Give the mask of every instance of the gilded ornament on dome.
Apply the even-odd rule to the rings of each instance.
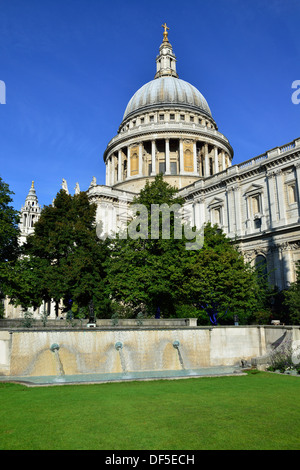
[[[169,30],[169,27],[167,27],[166,23],[161,26],[164,28],[163,38],[163,42],[169,42],[168,39],[168,34],[167,30]]]

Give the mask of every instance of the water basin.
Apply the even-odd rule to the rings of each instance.
[[[0,382],[15,382],[27,384],[29,386],[55,385],[72,384],[83,384],[117,382],[143,380],[175,379],[186,378],[208,377],[230,375],[239,375],[244,374],[243,370],[237,366],[220,366],[216,367],[210,367],[198,369],[184,370],[143,371],[139,371],[120,373],[102,373],[82,374],[58,376],[0,376]]]

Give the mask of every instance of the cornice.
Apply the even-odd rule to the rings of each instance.
[[[119,134],[109,142],[103,156],[105,162],[107,155],[120,149],[125,145],[131,145],[136,142],[131,142],[132,140],[136,141],[141,140],[155,140],[161,137],[157,136],[169,135],[176,139],[180,138],[182,136],[190,136],[202,139],[210,139],[213,143],[216,142],[227,151],[229,152],[232,159],[234,152],[227,138],[218,131],[205,128],[201,129],[186,125],[180,127],[170,123],[168,126],[160,127],[163,125],[156,125],[151,128],[147,127],[148,128],[129,131],[123,134]]]
[[[245,244],[258,241],[260,243],[267,240],[268,244],[271,237],[274,245],[279,245],[281,242],[276,243],[277,239],[281,239],[282,235],[287,234],[291,234],[295,231],[299,232],[300,223],[293,223],[295,224],[284,225],[280,226],[275,229],[269,229],[261,232],[246,234],[248,235],[239,235],[236,239],[236,243]],[[291,240],[287,243],[295,243],[298,239],[298,234],[293,241]]]
[[[280,170],[280,171],[285,168],[277,168],[286,164],[291,163],[297,168],[300,163],[300,150],[294,148],[288,150],[284,153],[279,154],[275,156],[268,157],[262,161],[260,161],[255,165],[250,167],[246,166],[244,168],[244,163],[239,164],[229,167],[225,170],[209,177],[203,177],[204,186],[201,190],[203,195],[216,190],[229,190],[232,185],[240,185],[244,180],[261,175],[268,177],[272,176],[275,169]],[[187,191],[191,197],[199,191],[195,186],[197,182],[182,189],[182,191]]]
[[[118,129],[120,129],[129,121],[135,117],[137,117],[146,113],[153,113],[156,111],[161,112],[162,109],[167,111],[168,110],[190,111],[191,113],[195,113],[199,114],[213,122],[216,125],[215,121],[211,115],[203,109],[189,104],[180,103],[166,103],[158,104],[156,103],[152,105],[146,105],[126,115],[126,116],[122,121]]]

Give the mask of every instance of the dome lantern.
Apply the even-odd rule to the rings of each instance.
[[[169,29],[165,23],[162,27],[164,28],[164,32],[163,41],[159,49],[159,54],[156,59],[157,70],[154,79],[164,76],[172,76],[178,78],[178,75],[176,71],[176,57],[172,49],[172,45],[169,43],[167,30]]]

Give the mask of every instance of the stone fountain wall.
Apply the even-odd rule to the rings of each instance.
[[[186,369],[195,369],[214,366],[239,365],[242,358],[249,362],[254,357],[265,355],[274,343],[285,337],[288,332],[295,341],[300,341],[300,327],[244,326],[219,327],[182,327],[166,328],[143,327],[127,328],[123,327],[68,329],[22,329],[0,330],[0,374],[15,376],[35,376],[58,375],[58,367],[62,367],[65,375],[96,373],[115,373],[127,371],[153,371]],[[50,347],[54,345],[59,347],[55,350]],[[122,344],[118,349],[116,343]],[[178,346],[174,347],[174,341]]]

